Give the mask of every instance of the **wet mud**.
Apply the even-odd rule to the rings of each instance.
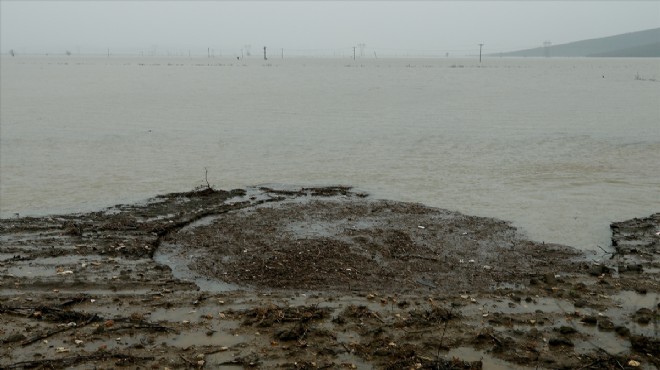
[[[659,368],[660,214],[611,224],[613,245],[595,257],[567,246],[529,241],[503,220],[470,216],[418,204],[377,200],[344,186],[311,188],[271,186],[222,191],[204,187],[187,193],[167,194],[138,204],[114,206],[94,213],[0,219],[0,368],[133,368],[156,369],[208,368],[359,369],[653,369]]]

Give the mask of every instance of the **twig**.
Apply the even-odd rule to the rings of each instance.
[[[402,259],[413,258],[428,260],[437,262],[441,260],[438,258],[426,256],[409,254],[408,254],[398,257]]]
[[[204,166],[205,172],[205,179],[207,186],[208,189],[212,188],[211,187],[208,181],[208,169],[205,167]]]
[[[136,361],[150,361],[154,360],[154,356],[140,357],[122,354],[104,353],[100,353],[86,356],[73,356],[69,357],[48,359],[18,362],[8,366],[7,369],[29,368],[33,368],[41,366],[47,368],[58,368],[70,366],[75,364],[92,360],[103,360],[112,358]]]
[[[449,313],[445,322],[444,328],[441,336],[440,341],[439,350],[441,346],[442,348],[443,346],[443,340],[445,336],[446,331],[449,321],[449,319],[451,316],[453,308],[453,305],[450,309]]]
[[[492,334],[488,334],[496,343],[498,346],[502,346],[502,344],[501,340],[496,337],[496,336]]]
[[[373,316],[383,323],[385,323],[385,321],[375,312],[371,312],[372,317]]]
[[[180,354],[180,358],[184,360],[187,363],[192,366],[197,366],[197,364],[196,364],[190,360],[189,361],[186,357],[185,358],[183,354]]]
[[[140,325],[134,325],[122,326],[105,329],[105,331],[119,331],[127,329],[147,329],[156,331],[169,332],[175,333],[178,332],[174,329],[167,327],[155,324],[142,324]]]
[[[605,249],[598,245],[595,245],[605,253],[604,255],[606,255],[611,254],[610,260],[611,259],[613,259],[618,253],[619,252],[615,250],[614,252],[607,252]]]
[[[84,302],[85,301],[89,298],[88,297],[87,295],[83,295],[67,301],[66,301],[60,304],[59,305],[60,308],[63,308],[72,305]]]
[[[66,327],[64,328],[58,329],[50,331],[46,333],[35,336],[21,343],[22,346],[27,346],[31,344],[40,340],[45,339],[54,335],[68,330],[74,327]]]
[[[575,370],[580,370],[588,368],[602,361],[602,359],[597,359],[591,363],[583,366]]]
[[[78,328],[83,327],[99,318],[95,313],[87,321],[80,325],[72,326],[54,330],[48,332],[44,334],[38,335],[29,339],[25,341],[20,345],[26,346],[43,339],[45,339],[54,335],[74,328]]]
[[[430,327],[423,329],[411,331],[412,330],[407,330],[404,328],[400,328],[407,334],[418,334],[434,331],[439,328],[435,327]]]
[[[302,345],[304,342],[303,343],[303,338],[306,336],[308,329],[305,325],[304,327],[304,331],[300,337],[298,339],[298,343]]]

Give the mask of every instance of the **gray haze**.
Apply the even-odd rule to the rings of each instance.
[[[419,2],[403,1],[241,1],[185,1],[14,1],[0,0],[0,46],[3,54],[11,49],[19,53],[62,53],[66,50],[76,53],[105,53],[108,48],[114,53],[186,54],[206,54],[209,47],[218,55],[239,55],[246,45],[252,45],[252,54],[259,54],[263,45],[275,50],[285,49],[288,54],[309,55],[335,55],[352,54],[352,47],[363,42],[365,55],[373,55],[374,51],[386,55],[466,55],[478,52],[477,43],[485,43],[485,51],[492,53],[540,46],[545,40],[556,44],[660,27],[660,1],[510,1],[423,1]]]

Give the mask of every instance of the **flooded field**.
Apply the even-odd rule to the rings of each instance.
[[[660,214],[611,224],[612,251],[601,250],[597,259],[569,246],[531,241],[505,221],[467,215],[414,203],[379,200],[347,187],[286,187],[239,188],[229,192],[203,188],[192,192],[162,195],[141,203],[116,206],[90,213],[0,219],[0,368],[114,368],[123,366],[159,369],[207,368],[360,369],[615,369],[626,368],[657,369],[660,365],[659,323],[660,293],[658,246]]]
[[[657,108],[660,91],[660,69],[656,59],[500,59],[488,57],[480,64],[476,59],[277,59],[187,58],[2,56],[0,91],[0,201],[1,217],[96,210],[100,207],[142,200],[157,194],[187,190],[204,183],[206,167],[211,184],[225,189],[265,183],[306,184],[351,184],[378,198],[416,202],[470,214],[510,220],[533,240],[565,244],[596,252],[609,245],[609,224],[613,221],[648,215],[658,210],[660,195],[660,112]]]

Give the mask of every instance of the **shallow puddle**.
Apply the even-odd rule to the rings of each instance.
[[[224,327],[226,325],[220,324],[211,326],[203,330],[188,331],[178,335],[170,336],[163,342],[170,346],[174,346],[182,348],[188,348],[194,346],[211,346],[230,347],[245,341],[245,337],[241,335],[235,335],[228,332],[229,329]]]
[[[640,294],[636,292],[632,291],[622,291],[617,294],[612,296],[611,298],[616,300],[620,303],[625,306],[630,306],[638,308],[642,308],[657,309],[660,302],[660,294],[656,293],[652,293]]]
[[[181,251],[185,249],[174,244],[167,243],[163,243],[154,254],[153,259],[155,262],[170,267],[173,276],[180,280],[193,282],[203,291],[217,293],[240,290],[242,287],[215,279],[210,279],[199,274],[191,270],[188,266],[193,260],[206,257],[201,254],[185,254]]]
[[[448,359],[457,358],[463,361],[467,361],[471,362],[476,361],[482,361],[483,366],[483,370],[517,370],[536,369],[531,367],[525,367],[511,364],[496,358],[482,351],[480,351],[470,347],[458,347],[448,351],[444,356]]]

